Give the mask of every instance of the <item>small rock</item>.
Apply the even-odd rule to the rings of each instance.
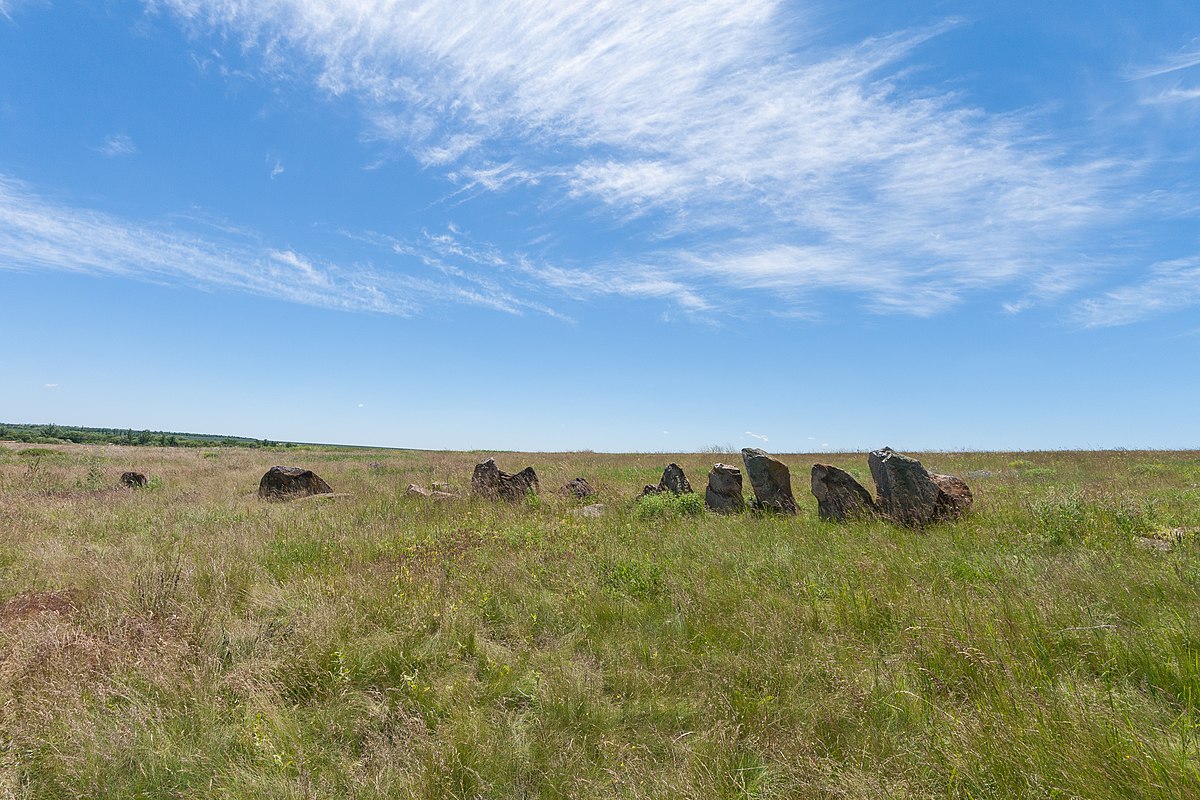
[[[930,473],[930,478],[938,486],[939,492],[937,500],[937,519],[957,519],[967,515],[973,504],[973,495],[966,482],[955,476],[934,473]]]
[[[125,471],[121,476],[120,481],[122,485],[129,487],[138,488],[147,486],[148,482],[147,477],[141,473],[133,471]]]
[[[658,486],[646,485],[641,492],[641,496],[666,492],[678,495],[692,493],[692,488],[683,470],[678,464],[670,463],[664,470]]]
[[[578,477],[567,482],[561,489],[560,493],[564,495],[571,495],[579,499],[585,499],[596,494],[595,490],[585,478]]]
[[[429,497],[433,494],[431,491],[413,483],[409,483],[405,491],[405,495],[424,497]]]
[[[716,463],[708,474],[708,482],[705,495],[705,506],[716,513],[737,513],[743,511],[745,507],[745,502],[743,496],[743,483],[741,470],[736,467],[721,463]]]
[[[570,512],[574,516],[584,518],[596,518],[603,515],[605,508],[604,504],[594,504],[574,509]]]
[[[489,458],[475,467],[471,482],[472,494],[494,499],[499,498],[510,500],[519,500],[531,493],[537,494],[539,487],[537,475],[532,467],[528,467],[515,474],[509,474],[500,470],[493,459]]]
[[[741,453],[755,496],[755,508],[786,514],[796,514],[798,510],[790,482],[790,472],[785,464],[758,448],[743,448]]]
[[[453,495],[457,494],[457,488],[453,485],[449,483],[436,481],[431,484],[431,488],[434,493],[440,492]]]
[[[274,466],[263,475],[260,481],[259,492],[260,498],[281,500],[318,494],[328,494],[333,492],[332,488],[322,479],[310,470],[294,467]]]
[[[869,516],[875,513],[876,506],[869,492],[848,472],[831,465],[814,464],[811,473],[811,490],[818,502],[818,514],[821,519],[834,522],[842,522]]]

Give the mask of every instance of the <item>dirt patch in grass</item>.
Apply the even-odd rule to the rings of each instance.
[[[65,617],[71,617],[80,607],[80,593],[73,589],[57,590],[58,591],[26,592],[14,596],[0,606],[0,624],[11,621],[25,619],[44,614],[54,614]]]

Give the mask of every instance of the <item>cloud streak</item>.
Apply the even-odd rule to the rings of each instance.
[[[926,41],[954,27],[954,20],[829,51],[776,31],[803,29],[804,6],[765,0],[672,0],[638,5],[612,0],[418,2],[410,0],[164,0],[178,15],[200,29],[217,29],[256,45],[273,69],[287,64],[329,92],[359,97],[378,136],[404,143],[425,168],[440,169],[466,191],[503,193],[518,185],[542,185],[552,203],[571,202],[619,221],[653,219],[656,231],[626,267],[630,274],[649,261],[663,265],[657,278],[672,282],[711,281],[728,289],[773,292],[792,308],[816,291],[832,289],[860,294],[879,310],[933,314],[978,291],[1017,285],[1025,295],[1051,295],[1086,280],[1092,261],[1078,258],[1096,230],[1123,212],[1116,188],[1129,176],[1126,165],[1074,155],[1040,142],[1025,120],[983,113],[954,97],[907,89],[902,69]],[[1186,57],[1162,67],[1186,68]]]
[[[471,281],[469,274],[430,276],[403,272],[412,261],[397,259],[382,267],[370,264],[340,265],[321,261],[289,249],[278,249],[228,236],[202,236],[135,223],[111,215],[45,200],[20,181],[0,175],[0,270],[53,271],[112,276],[173,285],[183,284],[205,289],[226,289],[310,306],[346,311],[409,315],[431,304],[456,303],[482,306],[517,315],[532,310],[554,313],[547,307],[525,301],[500,288]]]

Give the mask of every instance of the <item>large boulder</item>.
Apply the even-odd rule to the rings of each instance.
[[[956,477],[929,473],[919,461],[886,448],[869,453],[868,461],[875,484],[879,509],[896,523],[915,528],[921,528],[933,523],[960,518],[972,505],[972,495],[965,482]]]
[[[708,474],[708,483],[705,494],[705,504],[708,509],[720,513],[737,513],[745,510],[745,503],[742,492],[743,488],[742,472],[739,468],[721,463],[716,463]]]
[[[677,495],[692,493],[693,490],[682,468],[677,463],[670,463],[664,470],[657,486],[645,485],[641,494],[642,496],[667,492]]]
[[[471,481],[471,490],[473,494],[492,499],[521,500],[529,494],[537,494],[539,487],[537,475],[532,467],[527,467],[514,475],[501,471],[493,459],[489,458],[475,467]]]
[[[758,448],[743,448],[741,454],[756,498],[754,504],[755,508],[787,514],[796,514],[798,509],[791,487],[789,467]]]
[[[332,488],[322,479],[310,470],[295,467],[273,466],[260,479],[259,498],[283,500],[333,492]]]
[[[849,473],[837,467],[818,463],[813,465],[811,475],[811,490],[818,502],[818,513],[820,518],[827,521],[840,522],[866,517],[875,513],[876,506],[869,492]]]

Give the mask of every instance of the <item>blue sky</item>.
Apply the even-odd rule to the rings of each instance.
[[[426,448],[671,451],[755,445],[779,452],[831,449],[1008,449],[1200,446],[1200,5],[1189,2],[1012,3],[722,0],[434,2],[315,0],[0,0],[0,332],[7,344],[0,379],[0,420],[240,434],[264,438]]]

